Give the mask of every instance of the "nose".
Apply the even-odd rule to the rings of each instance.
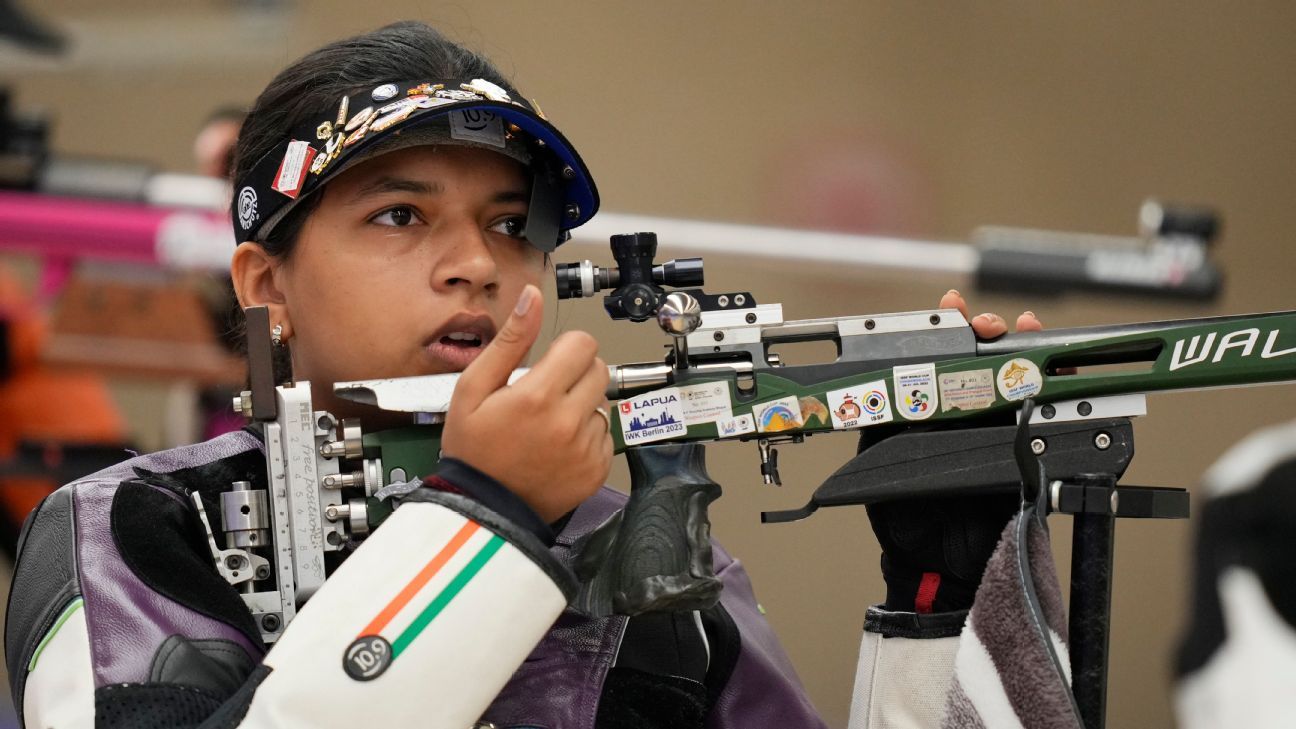
[[[445,232],[443,254],[437,258],[432,275],[432,284],[434,289],[445,291],[460,287],[482,290],[487,293],[493,293],[499,289],[499,269],[485,233],[474,221],[466,221]]]

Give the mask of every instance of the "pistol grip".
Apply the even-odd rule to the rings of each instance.
[[[573,547],[576,574],[584,584],[575,606],[590,615],[624,614],[633,615],[646,612],[697,610],[713,606],[719,599],[721,583],[714,573],[707,506],[721,495],[721,488],[705,473],[704,446],[698,442],[641,446],[626,451],[631,473],[631,494],[625,507],[597,529],[578,540]]]

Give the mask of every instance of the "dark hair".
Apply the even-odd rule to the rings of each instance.
[[[505,88],[511,95],[522,96],[488,59],[459,45],[424,23],[404,20],[357,36],[330,43],[292,63],[269,82],[243,120],[235,151],[231,179],[242,180],[259,161],[302,124],[318,117],[321,111],[335,106],[341,97],[393,81],[452,78],[485,78]],[[318,192],[291,209],[261,243],[266,252],[275,257],[290,257],[307,217],[315,210],[322,196]],[[291,378],[291,360],[287,346],[274,348],[275,381],[284,382]]]
[[[259,160],[285,139],[296,127],[319,116],[321,111],[336,105],[339,98],[395,80],[485,77],[503,87],[512,95],[522,96],[488,59],[457,44],[428,25],[415,21],[401,21],[352,38],[333,42],[295,61],[273,78],[254,103],[242,126],[237,143],[232,179],[242,180]],[[292,209],[261,244],[273,256],[290,256],[305,221],[322,197],[317,193]]]

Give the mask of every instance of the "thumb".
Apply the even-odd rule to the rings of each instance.
[[[513,370],[523,362],[538,335],[543,315],[543,301],[540,291],[536,286],[528,284],[524,289],[507,321],[476,359],[465,369],[456,386],[451,403],[451,411],[463,409],[474,410],[492,393],[504,386]]]

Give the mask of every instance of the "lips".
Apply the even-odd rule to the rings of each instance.
[[[487,315],[464,312],[454,316],[425,340],[424,348],[428,355],[439,365],[437,369],[452,371],[462,371],[480,354],[493,338],[496,332],[494,321]]]

